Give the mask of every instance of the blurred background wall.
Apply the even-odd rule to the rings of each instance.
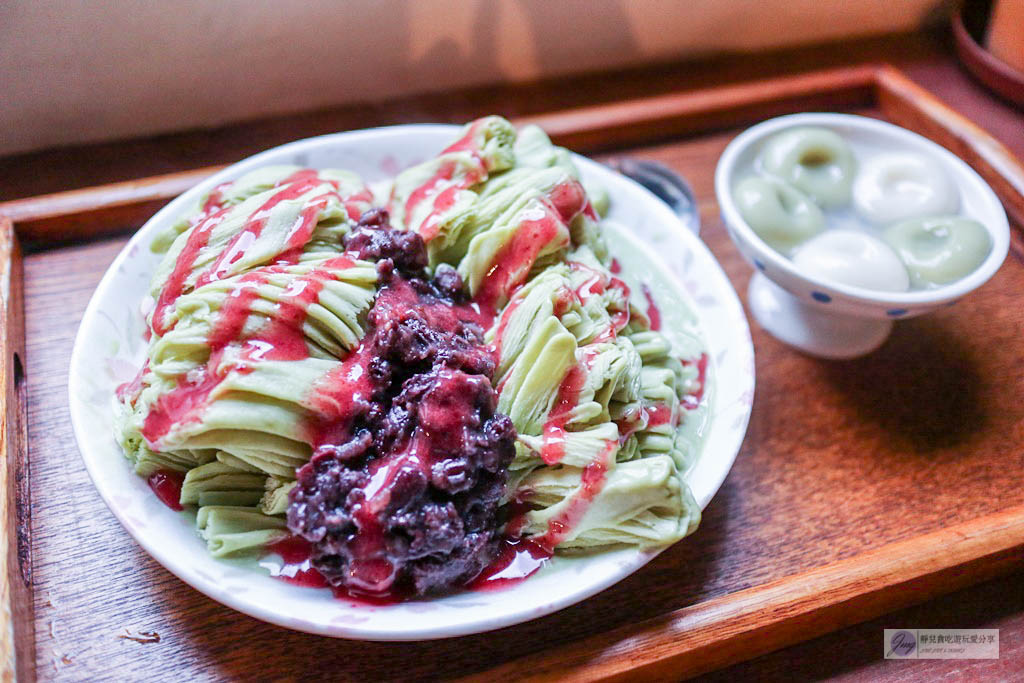
[[[507,80],[521,80],[667,60],[709,52],[746,51],[853,36],[912,29],[937,13],[941,0],[177,0],[126,0],[99,2],[64,0],[0,0],[0,154],[73,143],[129,137],[395,96]]]

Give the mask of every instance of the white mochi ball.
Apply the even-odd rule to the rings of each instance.
[[[874,290],[898,292],[907,291],[910,283],[908,272],[896,252],[886,243],[864,232],[843,229],[827,230],[804,243],[794,255],[793,262],[800,271],[807,275],[836,283]]]

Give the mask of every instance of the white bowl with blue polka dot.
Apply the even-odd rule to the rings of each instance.
[[[770,280],[805,304],[845,316],[889,320],[911,317],[953,304],[991,278],[1005,259],[1009,246],[1009,227],[1005,211],[992,189],[969,165],[941,146],[913,132],[879,120],[854,115],[831,113],[803,113],[773,118],[747,129],[729,144],[718,162],[715,177],[715,190],[722,217],[731,238],[747,261]],[[849,142],[856,157],[867,147],[918,154],[940,165],[958,187],[960,194],[960,214],[978,221],[990,232],[992,247],[986,259],[972,272],[960,280],[934,288],[899,292],[877,291],[825,280],[801,271],[794,262],[765,243],[743,219],[732,196],[736,183],[751,172],[766,140],[778,133],[799,126],[823,127],[836,132]]]

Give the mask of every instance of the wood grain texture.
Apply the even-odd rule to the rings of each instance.
[[[34,677],[35,659],[31,583],[31,561],[29,512],[31,504],[27,453],[25,408],[23,278],[22,255],[11,221],[0,218],[0,681],[31,681]]]
[[[925,318],[899,323],[892,338],[875,356],[830,364],[797,356],[755,328],[759,388],[747,440],[726,483],[708,508],[701,530],[631,577],[594,598],[542,620],[489,634],[431,643],[373,644],[334,641],[285,631],[238,614],[204,598],[167,573],[135,545],[103,505],[84,472],[71,434],[66,399],[67,365],[74,333],[94,285],[125,241],[118,237],[31,254],[26,261],[30,448],[36,504],[35,618],[39,677],[48,680],[314,680],[421,679],[479,674],[521,656],[665,618],[665,614],[730,603],[730,597],[782,584],[844,562],[962,524],[986,526],[993,516],[1024,504],[1019,444],[1024,436],[1024,376],[1019,292],[1024,284],[1024,244],[1014,230],[1010,259],[993,280],[959,306]],[[688,177],[698,193],[706,240],[742,295],[750,272],[728,240],[713,200],[711,169],[735,131],[722,131],[615,151],[662,160]],[[915,595],[919,599],[1009,566],[1000,555],[994,562],[950,576]],[[496,109],[483,97],[454,103],[436,120],[464,119]],[[586,99],[612,101],[651,86],[619,81]],[[570,93],[549,96],[529,105],[540,112],[580,98]],[[979,99],[978,116],[1003,115],[998,131],[1021,122]],[[916,67],[941,88],[950,80],[950,72],[923,62]],[[160,643],[140,643],[120,638],[125,629],[160,633]],[[417,119],[428,107],[401,113],[378,111],[378,123]],[[820,632],[797,625],[771,647]],[[877,609],[907,604],[889,590]],[[950,91],[958,104],[976,95],[966,86]],[[727,69],[705,78],[743,81]],[[307,134],[300,119],[288,137]],[[875,612],[862,606],[854,611],[862,620]],[[881,109],[861,109],[857,112],[881,117]],[[1024,140],[1008,140],[1019,154]]]
[[[78,238],[100,236],[124,231],[128,227],[142,223],[171,198],[180,194],[221,168],[217,166],[110,184],[101,187],[67,191],[0,203],[0,215],[17,224],[19,235],[35,242],[58,244]]]
[[[1017,572],[1006,577],[977,585],[914,607],[892,613],[701,677],[707,683],[733,683],[737,681],[757,681],[761,683],[821,680],[825,679],[850,683],[873,683],[882,680],[892,683],[911,683],[942,680],[973,681],[1019,681],[1024,663],[1024,640],[1018,636],[1024,623],[1024,574]],[[1000,629],[1000,658],[993,660],[886,660],[882,657],[885,628],[952,629],[982,628]]]
[[[751,123],[772,116],[811,109],[822,111],[872,105],[881,109],[887,119],[935,140],[971,164],[995,190],[1013,221],[1024,224],[1024,164],[992,135],[950,108],[888,64],[852,66],[572,109],[513,119],[517,125],[536,124],[545,129],[556,143],[585,153],[613,149],[667,137],[698,134],[734,125]],[[222,165],[0,203],[0,214],[17,223],[19,235],[35,244],[52,245],[78,238],[95,237],[123,231],[124,226],[142,222],[166,202],[221,169]]]
[[[1023,244],[1015,231],[1012,257],[994,279],[960,305],[923,319],[901,322],[889,342],[871,358],[832,364],[798,356],[755,328],[759,386],[747,439],[725,484],[708,508],[701,529],[636,574],[590,600],[543,619],[489,634],[436,642],[388,644],[343,642],[288,632],[230,611],[181,584],[137,547],[100,502],[74,449],[65,395],[67,361],[78,321],[96,282],[125,241],[116,239],[29,255],[26,266],[28,347],[32,360],[29,388],[30,445],[37,465],[36,602],[40,676],[45,679],[82,680],[114,675],[127,680],[314,679],[328,674],[339,680],[436,678],[475,674],[520,656],[621,628],[855,557],[866,552],[1022,505],[1020,441],[1024,434],[1024,369],[1020,364],[1022,332],[1016,293],[1024,286]],[[713,200],[710,170],[735,131],[622,151],[664,162],[693,180],[705,221],[704,237],[742,295],[750,272],[728,239]],[[118,638],[127,629],[159,632],[160,643],[141,644]]]
[[[546,130],[557,143],[575,149],[596,151],[676,136],[726,128],[783,114],[813,109],[825,111],[870,104],[874,98],[876,68],[870,65],[858,65],[770,79],[691,90],[525,117],[519,122],[537,124]]]
[[[750,122],[772,115],[796,112],[808,108],[825,109],[869,104],[875,95],[875,66],[854,66],[777,78],[769,81],[755,81],[573,109],[512,119],[516,125],[537,124],[547,131],[555,143],[581,151],[592,152],[670,136],[695,133]],[[92,238],[122,231],[126,225],[142,222],[166,202],[223,167],[217,166],[16,200],[0,203],[0,216],[6,216],[17,224],[19,235],[32,243],[51,246],[75,239]]]
[[[712,671],[726,665],[878,616],[884,612],[928,599],[1024,565],[1024,506],[869,551],[804,573],[711,600],[643,622],[520,659],[464,679],[470,681],[510,680],[523,681],[621,681],[636,679],[673,681]]]

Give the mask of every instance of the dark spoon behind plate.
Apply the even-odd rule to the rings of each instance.
[[[622,157],[608,160],[605,164],[613,169],[639,183],[665,202],[680,218],[688,229],[699,236],[700,228],[699,210],[692,190],[686,181],[678,174],[662,163],[650,160]]]

